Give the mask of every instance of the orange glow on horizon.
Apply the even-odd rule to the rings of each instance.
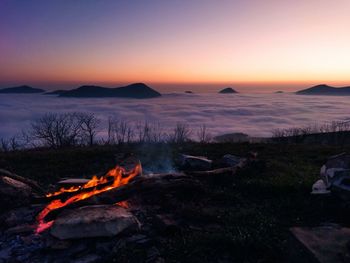
[[[333,3],[322,0],[298,1],[279,1],[275,0],[257,1],[222,1],[219,5],[214,1],[202,1],[198,4],[194,1],[185,1],[177,3],[150,4],[150,12],[145,12],[146,5],[123,3],[106,3],[103,7],[56,3],[64,9],[45,8],[52,13],[52,18],[45,20],[37,15],[34,19],[18,19],[19,8],[14,4],[12,12],[18,16],[5,17],[7,13],[3,11],[2,32],[0,47],[2,58],[0,65],[0,80],[4,83],[54,83],[75,82],[91,84],[98,83],[130,83],[135,82],[158,83],[315,83],[350,84],[350,35],[348,31],[350,27],[350,0],[340,0]],[[66,10],[67,4],[72,9],[68,15],[56,10]],[[23,9],[24,14],[34,17],[36,9],[31,13]],[[85,16],[81,9],[94,17]]]

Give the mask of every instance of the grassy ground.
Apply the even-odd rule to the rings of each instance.
[[[131,152],[140,157],[145,167],[150,167],[160,159],[162,164],[168,156],[175,156],[178,152],[196,155],[204,155],[216,159],[227,153],[242,155],[253,150],[258,152],[260,161],[235,176],[220,176],[214,179],[203,179],[203,188],[199,193],[193,192],[182,195],[182,204],[174,208],[166,198],[162,201],[169,213],[175,214],[187,222],[187,227],[159,241],[160,251],[167,262],[278,262],[287,261],[290,253],[299,253],[291,248],[289,242],[289,226],[316,226],[323,223],[338,223],[345,226],[350,226],[350,210],[335,197],[323,197],[310,195],[311,186],[318,178],[320,168],[327,158],[331,155],[350,150],[349,148],[314,145],[244,144],[188,144],[180,146],[170,146],[160,145],[152,146],[104,147],[56,150],[35,150],[0,154],[0,167],[10,170],[24,176],[35,179],[44,186],[53,183],[64,177],[88,177],[97,172],[105,171],[115,164],[115,154],[123,152]],[[125,250],[126,254],[131,253],[128,262],[137,262],[132,259],[133,251]]]

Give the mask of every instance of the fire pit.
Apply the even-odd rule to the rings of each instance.
[[[60,190],[46,195],[47,198],[53,199],[40,213],[38,216],[38,226],[36,230],[37,233],[40,233],[50,227],[54,222],[53,220],[45,221],[46,216],[53,211],[60,209],[61,210],[68,206],[76,203],[93,197],[100,194],[117,188],[124,185],[128,184],[131,179],[142,173],[141,163],[139,163],[130,171],[126,171],[123,167],[117,166],[106,173],[107,174],[99,178],[95,176],[90,180],[86,183],[80,186],[74,186],[67,188],[61,188]]]
[[[175,231],[182,224],[180,219],[157,204],[161,201],[168,200],[168,207],[181,205],[178,198],[184,195],[192,195],[201,191],[203,178],[215,176],[222,174],[234,174],[241,166],[221,168],[208,171],[191,171],[179,173],[143,174],[140,160],[132,159],[114,167],[102,175],[94,176],[90,179],[68,179],[58,182],[56,189],[47,193],[35,182],[1,169],[0,172],[0,196],[7,196],[7,202],[0,214],[3,232],[0,242],[0,260],[16,260],[20,262],[55,262],[59,257],[64,261],[73,258],[78,259],[84,262],[97,262],[109,259],[125,246],[139,246],[146,250],[149,262],[159,262],[160,254],[156,247],[159,233],[166,233]],[[16,198],[16,202],[11,207],[11,198]]]

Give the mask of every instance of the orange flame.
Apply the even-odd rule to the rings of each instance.
[[[126,171],[123,167],[117,166],[109,171],[107,174],[99,178],[98,179],[95,175],[92,179],[82,186],[66,188],[62,188],[58,191],[47,195],[46,197],[57,196],[65,192],[73,192],[77,191],[81,189],[93,188],[91,191],[79,193],[71,197],[64,201],[57,199],[50,202],[39,214],[37,218],[38,222],[36,233],[40,233],[53,225],[53,221],[45,222],[45,218],[50,212],[60,208],[68,205],[72,203],[86,199],[94,195],[116,188],[129,183],[129,181],[142,172],[141,164],[137,164],[130,172],[126,172]],[[113,180],[111,183],[99,189],[95,188],[98,186],[106,183],[112,181],[107,178],[112,178]],[[128,203],[119,202],[122,207],[124,205]]]
[[[108,179],[106,178],[110,175],[107,174],[106,176],[103,176],[99,178],[97,176],[93,176],[93,178],[85,184],[81,186],[72,186],[69,188],[61,188],[61,189],[57,191],[52,193],[49,193],[45,196],[48,197],[57,196],[63,193],[68,192],[74,192],[84,189],[95,187],[98,185],[105,184],[103,183],[108,183]],[[110,171],[111,172],[113,169]]]

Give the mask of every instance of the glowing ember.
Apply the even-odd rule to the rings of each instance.
[[[62,188],[58,191],[53,193],[48,194],[47,197],[57,196],[58,199],[62,193],[71,192],[76,192],[80,190],[87,189],[92,189],[87,191],[79,192],[73,196],[64,201],[56,199],[50,202],[39,214],[37,218],[38,222],[36,233],[40,233],[53,225],[53,221],[45,222],[45,218],[50,212],[62,207],[66,206],[69,204],[86,199],[94,195],[113,189],[126,184],[134,177],[141,173],[142,169],[141,164],[137,164],[134,169],[127,173],[123,167],[117,166],[109,171],[107,174],[99,178],[98,179],[95,175],[92,179],[82,186],[66,188]],[[124,207],[128,206],[128,202],[118,202],[117,204]],[[108,185],[103,185],[109,183]],[[99,186],[99,189],[96,187]]]
[[[121,207],[126,208],[126,209],[129,208],[129,203],[126,201],[122,201],[118,202],[115,204]]]

